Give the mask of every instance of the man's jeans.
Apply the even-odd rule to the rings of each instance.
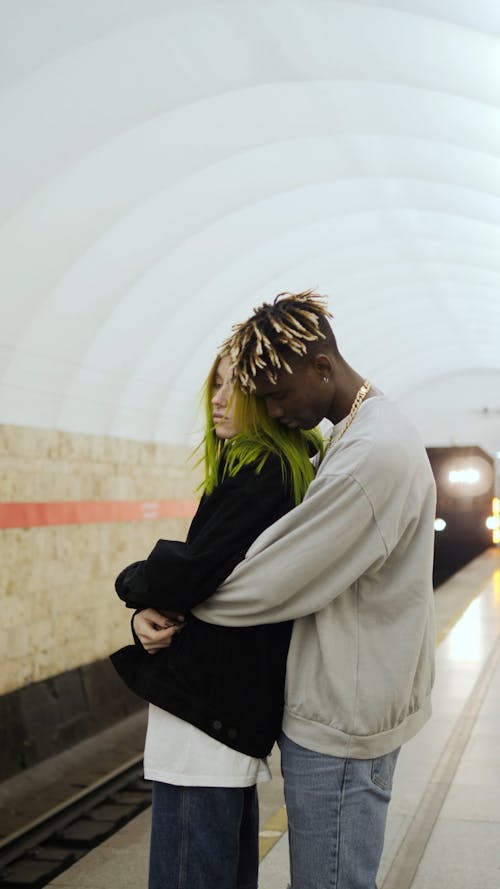
[[[376,889],[376,876],[382,852],[388,804],[390,800],[393,775],[399,749],[374,760],[345,759],[318,753],[301,747],[282,734],[280,741],[282,770],[285,783],[285,795],[289,825],[291,889]]]
[[[154,782],[150,859],[149,889],[257,889],[258,859],[258,804],[256,786],[245,788],[185,787]]]

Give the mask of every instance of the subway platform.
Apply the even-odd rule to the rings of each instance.
[[[500,548],[488,550],[436,590],[438,629],[437,676],[433,700],[433,716],[421,732],[403,748],[399,759],[388,820],[385,846],[378,879],[380,889],[500,889],[500,646]],[[146,889],[149,815],[147,810],[49,884],[54,889]],[[285,889],[289,878],[286,819],[279,768],[279,751],[272,755],[273,781],[261,786],[261,889]]]

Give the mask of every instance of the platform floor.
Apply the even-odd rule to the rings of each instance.
[[[385,846],[379,874],[379,889],[500,889],[500,549],[489,550],[435,591],[438,625],[437,679],[433,698],[434,715],[421,732],[403,748],[398,763],[388,821]],[[146,889],[149,818],[147,811],[51,883],[52,889]],[[288,845],[278,751],[272,756],[273,781],[261,787],[262,856],[260,878],[260,889],[285,889],[288,881]]]

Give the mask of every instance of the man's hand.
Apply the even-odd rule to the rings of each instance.
[[[133,624],[134,630],[142,645],[149,654],[153,654],[170,645],[174,634],[182,628],[184,620],[183,616],[170,613],[168,616],[152,608],[147,608],[137,613],[133,619]]]

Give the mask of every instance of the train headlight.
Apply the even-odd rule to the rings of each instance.
[[[472,455],[455,458],[443,467],[440,480],[448,495],[455,498],[476,497],[486,493],[491,487],[493,479],[493,470],[490,464],[483,457]]]
[[[476,485],[480,480],[480,473],[478,469],[469,467],[469,468],[450,470],[448,474],[448,479],[451,484],[457,484]]]
[[[434,527],[435,531],[443,531],[446,527],[446,522],[444,519],[437,517],[434,523]]]

